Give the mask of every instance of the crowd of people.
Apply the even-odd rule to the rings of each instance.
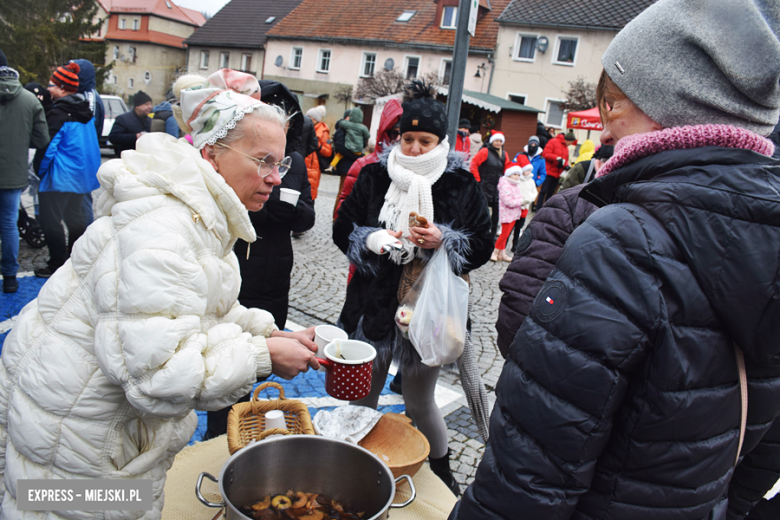
[[[446,111],[432,86],[417,79],[384,105],[373,144],[359,108],[349,110],[329,129],[324,105],[303,111],[298,98],[286,85],[229,69],[177,78],[167,99],[157,104],[140,90],[109,133],[118,157],[101,165],[102,106],[92,63],[76,59],[54,69],[47,85],[19,83],[17,72],[0,52],[0,231],[4,293],[18,290],[18,207],[31,170],[40,180],[40,220],[49,250],[49,262],[34,274],[48,279],[36,299],[21,311],[4,344],[0,361],[0,490],[2,518],[36,517],[17,510],[17,478],[125,478],[153,480],[154,510],[146,513],[116,512],[115,518],[160,518],[166,472],[196,429],[195,409],[208,411],[207,439],[225,434],[229,406],[247,398],[254,384],[272,374],[289,379],[318,366],[313,328],[286,332],[294,238],[313,228],[318,187],[324,171],[341,176],[333,213],[332,240],[350,263],[346,299],[336,325],[376,349],[370,394],[353,404],[376,408],[391,364],[396,362],[405,410],[430,443],[429,467],[457,496],[464,492],[449,519],[504,518],[759,519],[776,517],[777,505],[760,499],[780,478],[780,295],[780,13],[757,0],[719,0],[708,5],[684,0],[660,0],[622,29],[605,52],[596,96],[604,127],[599,145],[586,138],[571,159],[574,132],[553,133],[541,123],[513,158],[500,131],[481,132],[468,118],[459,121],[454,143],[449,143]],[[498,349],[505,359],[485,451],[473,483],[463,492],[452,474],[446,424],[433,396],[441,367],[424,364],[412,340],[397,327],[395,311],[438,251],[446,251],[451,274],[464,280],[489,261],[508,261],[497,319]],[[38,150],[30,166],[27,148]]]

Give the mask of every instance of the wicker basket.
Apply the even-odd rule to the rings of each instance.
[[[279,434],[305,434],[314,435],[315,433],[307,406],[300,401],[285,398],[282,386],[274,382],[265,382],[256,388],[250,401],[235,404],[229,412],[227,423],[227,435],[228,447],[231,455],[248,444],[253,440],[261,440],[270,435]],[[265,430],[265,413],[272,410],[283,410],[287,429],[275,429]],[[275,400],[259,400],[258,395],[260,391],[269,387],[276,388],[279,392],[279,398]]]

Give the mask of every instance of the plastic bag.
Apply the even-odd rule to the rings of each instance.
[[[464,349],[468,308],[469,289],[466,281],[452,272],[446,249],[441,247],[434,254],[400,305],[396,314],[396,322],[399,328],[412,343],[425,365],[435,367],[454,362],[461,354]]]

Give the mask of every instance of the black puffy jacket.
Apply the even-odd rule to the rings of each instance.
[[[530,311],[535,297],[554,268],[563,251],[564,246],[571,233],[597,209],[595,205],[579,197],[583,184],[556,194],[535,214],[532,220],[523,232],[513,258],[499,284],[502,295],[496,326],[498,334],[497,343],[502,356],[506,358],[510,346],[523,321]]]
[[[246,307],[254,307],[266,310],[273,314],[275,322],[280,329],[284,328],[287,316],[291,273],[293,266],[293,253],[290,232],[303,232],[312,228],[315,222],[315,215],[307,173],[303,158],[296,152],[291,152],[292,166],[280,185],[274,187],[269,199],[260,211],[248,213],[257,234],[257,241],[250,246],[250,255],[247,259],[247,243],[239,239],[234,247],[239,263],[242,281],[238,300]],[[301,192],[296,207],[279,200],[280,188],[289,188]]]
[[[752,151],[711,146],[689,150],[669,150],[636,160],[589,184],[582,192],[586,199],[608,205],[594,213],[571,236],[555,269],[539,293],[512,345],[497,387],[497,401],[491,417],[490,440],[473,482],[450,519],[580,519],[680,520],[742,518],[780,476],[780,256],[780,162]],[[733,471],[739,439],[740,391],[733,341],[744,350],[748,379],[748,425],[739,466]]]

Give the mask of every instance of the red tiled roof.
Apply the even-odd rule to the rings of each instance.
[[[437,4],[434,0],[402,0],[391,2],[384,0],[363,0],[357,5],[354,0],[303,0],[301,4],[268,33],[269,38],[277,37],[364,44],[448,47],[454,46],[456,30],[439,28],[440,20],[436,20]],[[491,51],[495,48],[499,25],[495,18],[509,5],[510,0],[490,0],[491,12],[481,7],[476,30],[476,37],[471,38],[469,49]],[[417,11],[407,23],[395,21],[404,11]]]
[[[168,34],[155,31],[144,32],[123,30],[111,30],[106,33],[105,39],[115,41],[136,41],[146,43],[151,43],[184,49],[184,38]]]
[[[98,0],[101,5],[106,12],[113,13],[152,14],[164,18],[199,27],[207,21],[204,16],[196,11],[190,9],[178,7],[173,0]]]

